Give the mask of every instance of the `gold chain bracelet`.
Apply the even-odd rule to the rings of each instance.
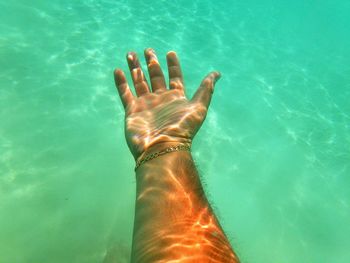
[[[144,163],[159,156],[164,155],[164,154],[176,151],[190,151],[190,146],[186,145],[179,145],[175,146],[169,147],[161,151],[150,154],[140,160],[136,161],[135,172],[137,168]]]

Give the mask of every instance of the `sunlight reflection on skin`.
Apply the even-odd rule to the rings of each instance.
[[[186,151],[180,151],[163,155],[144,163],[136,170],[137,182],[137,189],[132,262],[174,262],[239,262],[230,245],[206,198],[190,152]],[[186,98],[180,65],[175,52],[168,52],[167,61],[170,80],[169,89],[166,88],[165,79],[153,49],[145,49],[145,55],[151,82],[149,86],[140,66],[139,60],[134,52],[127,53],[127,59],[137,97],[132,94],[122,70],[115,70],[115,78],[118,91],[125,109],[125,133],[128,145],[135,159],[139,160],[151,153],[180,144],[190,146],[193,138],[201,126],[206,116],[213,91],[215,82],[221,75],[217,72],[212,72],[205,78],[191,100]]]
[[[136,145],[138,147],[134,151],[139,155],[153,145],[164,142],[177,142],[187,144],[191,144],[191,139],[197,131],[191,128],[197,126],[205,114],[205,108],[197,105],[190,104],[184,99],[178,99],[174,97],[180,93],[175,90],[175,95],[170,93],[166,94],[160,98],[164,101],[161,107],[157,106],[152,108],[152,110],[145,110],[141,112],[133,112],[126,122],[126,126],[129,134],[132,145]],[[160,103],[155,100],[154,104],[156,105]],[[160,117],[155,120],[154,116]]]
[[[231,262],[239,262],[232,250],[213,213],[206,204],[206,200],[201,186],[198,177],[194,175],[189,176],[186,168],[179,167],[190,167],[191,157],[188,152],[180,152],[181,156],[169,154],[166,156],[159,157],[152,162],[146,163],[142,166],[140,166],[138,186],[147,185],[147,188],[138,187],[137,196],[137,204],[139,211],[135,214],[136,218],[152,218],[152,220],[142,220],[143,228],[139,231],[136,230],[134,234],[134,240],[144,240],[140,244],[135,244],[135,248],[138,252],[134,262]],[[158,167],[160,162],[164,164],[160,170]],[[156,207],[149,205],[156,202]],[[161,207],[161,212],[157,209]]]
[[[149,87],[146,79],[140,67],[139,60],[134,52],[128,53],[127,58],[137,97],[132,94],[128,85],[124,73],[120,70],[115,71],[116,84],[125,109],[126,117],[126,135],[128,144],[135,158],[137,158],[153,145],[165,142],[190,143],[200,126],[204,120],[211,97],[207,93],[207,89],[213,90],[214,82],[220,76],[218,72],[213,72],[204,79],[201,86],[191,101],[186,99],[181,70],[175,52],[169,52],[167,58],[170,80],[170,89],[166,89],[164,77],[157,59],[152,48],[145,51],[146,60],[151,78],[152,92]]]

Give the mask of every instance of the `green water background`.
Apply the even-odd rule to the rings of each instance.
[[[221,222],[243,262],[255,263],[276,262],[280,263],[319,262],[350,263],[350,171],[350,81],[350,1],[284,1],[280,0],[248,1],[38,1],[11,0],[0,3],[0,263],[41,262],[59,263],[66,262],[127,262],[131,243],[135,193],[134,162],[125,142],[123,130],[123,110],[113,84],[112,70],[117,66],[127,70],[125,58],[126,51],[134,50],[141,55],[145,47],[154,47],[164,68],[165,54],[170,50],[177,51],[182,63],[188,96],[191,96],[206,73],[214,69],[221,70],[222,79],[218,82],[207,119],[194,141],[193,153],[205,182],[206,191],[217,212]]]

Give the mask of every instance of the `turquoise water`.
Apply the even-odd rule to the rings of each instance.
[[[243,262],[255,263],[276,262],[280,263],[319,262],[350,263],[350,103],[350,6],[349,1],[243,1],[133,1],[12,1],[0,1],[0,263],[41,262],[86,262],[123,263],[128,261],[132,234],[135,192],[134,163],[124,138],[122,107],[114,87],[112,72],[115,67],[128,68],[124,57],[127,51],[133,50],[142,55],[143,48],[152,47],[157,51],[161,64],[165,66],[165,53],[174,49],[181,59],[188,95],[191,96],[206,73],[214,69],[221,70],[222,76],[217,85],[206,121],[194,141],[193,151],[209,197],[232,244]]]

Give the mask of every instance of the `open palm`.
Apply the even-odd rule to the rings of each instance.
[[[137,97],[133,95],[128,85],[124,72],[117,68],[114,73],[116,85],[121,99],[125,109],[125,134],[128,145],[132,153],[136,159],[150,149],[160,145],[191,144],[193,138],[201,126],[205,118],[210,102],[215,82],[221,75],[217,72],[212,72],[206,76],[190,101],[185,97],[185,89],[179,61],[175,52],[172,51],[167,53],[167,61],[169,77],[169,89],[167,89],[164,76],[157,58],[153,49],[145,49],[145,56],[148,68],[151,83],[151,87],[149,86],[142,70],[138,59],[136,53],[132,52],[127,54],[127,59]]]

